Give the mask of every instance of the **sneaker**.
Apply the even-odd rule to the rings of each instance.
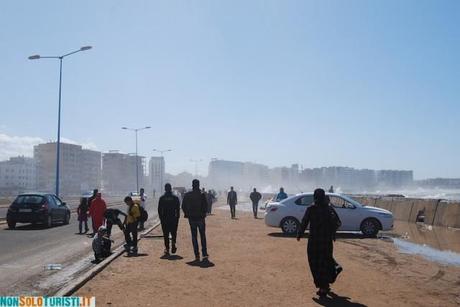
[[[177,247],[174,245],[173,245],[171,250],[172,254],[175,254],[177,250]]]
[[[200,256],[195,256],[195,261],[199,262],[200,260]]]
[[[165,249],[164,252],[164,256],[170,256],[169,250]]]

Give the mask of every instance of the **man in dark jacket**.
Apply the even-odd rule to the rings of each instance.
[[[257,219],[258,207],[259,202],[262,197],[260,193],[258,192],[257,192],[256,188],[254,188],[252,193],[250,194],[250,198],[252,202],[253,211],[254,217],[255,218]]]
[[[212,191],[210,190],[208,190],[207,194],[206,192],[206,197],[208,205],[207,214],[210,215],[212,214],[212,206],[215,199],[215,197]]]
[[[194,251],[196,261],[200,261],[200,256],[198,243],[197,236],[197,230],[200,234],[202,255],[204,260],[208,258],[206,237],[205,228],[205,220],[207,212],[207,202],[206,197],[200,190],[200,185],[199,180],[195,179],[192,182],[192,191],[187,192],[184,196],[182,205],[182,209],[184,213],[184,217],[189,219],[190,229],[191,227],[192,240]]]
[[[177,252],[176,243],[177,231],[180,213],[180,202],[179,198],[172,193],[172,189],[171,184],[167,183],[165,185],[165,193],[160,197],[158,207],[158,212],[162,228],[164,238],[165,252],[164,250],[165,256],[169,256],[170,244],[169,236],[171,233],[171,238],[172,246],[171,251],[173,254]]]
[[[105,210],[104,216],[106,220],[106,228],[108,237],[112,236],[111,235],[112,226],[114,225],[118,225],[118,226],[122,232],[124,232],[124,228],[123,223],[120,219],[119,216],[120,215],[124,216],[126,219],[127,215],[127,214],[118,209],[113,208],[109,208]]]
[[[237,198],[237,194],[234,190],[233,185],[230,189],[230,190],[227,195],[227,204],[230,206],[231,216],[232,219],[235,219],[236,211]]]

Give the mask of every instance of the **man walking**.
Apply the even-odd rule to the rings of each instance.
[[[206,193],[207,204],[208,204],[207,214],[210,215],[212,214],[212,205],[215,199],[215,197],[212,191],[211,190],[207,190],[209,191]]]
[[[126,225],[124,233],[126,242],[125,246],[124,246],[130,256],[133,255],[137,255],[137,251],[138,231],[137,227],[138,225],[138,220],[140,216],[140,212],[139,205],[135,203],[130,196],[126,196],[124,199],[125,204],[128,206],[127,214],[128,213],[124,223]]]
[[[205,221],[207,210],[207,203],[205,195],[200,191],[200,184],[199,180],[195,179],[192,182],[192,191],[187,192],[184,196],[182,205],[182,209],[184,213],[184,217],[188,218],[191,230],[192,240],[193,247],[195,256],[195,261],[200,261],[200,256],[197,235],[198,230],[200,235],[203,260],[207,260],[208,257],[205,227]]]
[[[252,203],[254,218],[257,219],[258,207],[259,202],[262,197],[260,193],[258,192],[257,192],[256,188],[254,188],[252,193],[250,194],[250,198],[252,202]]]
[[[164,240],[165,249],[164,254],[167,258],[169,256],[170,244],[169,236],[171,233],[171,242],[172,244],[171,253],[174,254],[177,252],[176,243],[177,231],[180,213],[180,202],[179,198],[172,193],[172,189],[171,184],[167,183],[165,185],[165,193],[160,197],[158,207],[158,212],[162,228]]]
[[[234,190],[233,185],[232,187],[231,185],[230,190],[227,195],[227,204],[230,206],[231,216],[232,219],[235,219],[236,215],[237,194]]]

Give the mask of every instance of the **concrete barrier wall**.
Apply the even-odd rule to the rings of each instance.
[[[432,225],[460,228],[460,202],[448,202],[435,199],[420,199],[396,197],[395,198],[374,196],[353,196],[354,199],[365,205],[378,207],[388,210],[392,212],[395,220],[399,220],[409,222],[415,222],[419,211],[424,210],[425,224]]]
[[[456,203],[440,202],[438,206],[433,225],[442,226],[447,226],[451,227],[460,228],[460,203]]]

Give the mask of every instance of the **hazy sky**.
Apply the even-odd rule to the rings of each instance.
[[[120,129],[121,126],[140,127],[150,125],[152,129],[140,133],[140,152],[150,157],[153,148],[173,148],[166,158],[168,172],[195,169],[190,159],[203,159],[200,169],[205,174],[210,157],[259,162],[272,166],[300,164],[306,167],[338,165],[379,169],[413,169],[416,177],[460,177],[460,57],[460,1],[130,1],[0,1],[0,101],[1,107],[0,134],[0,159],[11,153],[32,153],[31,143],[56,138],[58,60],[28,61],[27,57],[32,54],[57,55],[91,44],[95,49],[68,57],[64,63],[62,129],[63,137],[103,151],[117,149],[126,152],[134,152],[134,134]]]

